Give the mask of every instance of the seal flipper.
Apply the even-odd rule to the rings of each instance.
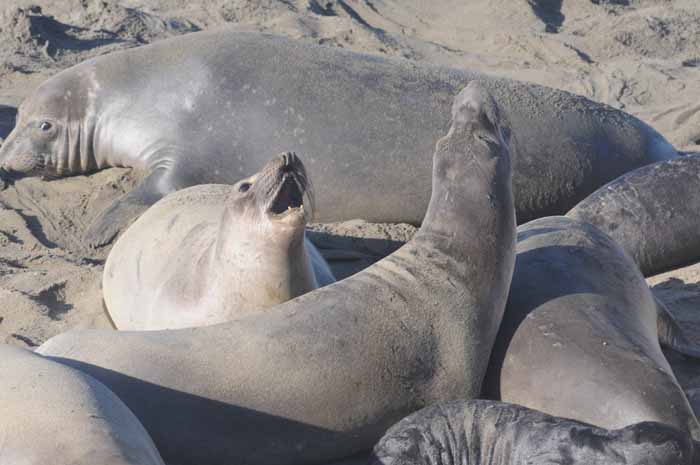
[[[700,359],[700,346],[693,343],[683,331],[679,324],[664,304],[655,296],[654,298],[656,303],[657,313],[657,329],[660,344],[676,351],[684,355],[694,358]]]
[[[123,230],[149,207],[159,200],[173,189],[164,189],[166,174],[170,171],[159,168],[146,177],[137,188],[114,201],[111,205],[101,212],[93,219],[84,236],[87,243],[90,247],[97,248],[110,244]]]

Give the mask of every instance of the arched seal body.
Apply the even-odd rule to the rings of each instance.
[[[700,155],[690,155],[640,168],[609,183],[590,195],[569,212],[567,216],[594,224],[610,236],[628,252],[637,263],[645,277],[683,266],[700,260],[700,220],[697,215],[700,210]]]
[[[563,214],[601,185],[638,166],[676,156],[676,151],[655,130],[626,113],[562,91],[461,70],[422,65],[410,61],[373,57],[271,35],[226,31],[194,33],[87,61],[48,80],[20,106],[18,124],[0,151],[0,165],[8,177],[31,173],[63,176],[111,166],[131,166],[152,172],[143,183],[100,215],[87,233],[91,244],[107,243],[125,223],[165,194],[195,184],[231,184],[264,164],[267,154],[290,150],[303,153],[319,199],[315,216],[320,222],[363,218],[369,221],[421,223],[429,202],[432,145],[449,126],[450,107],[454,96],[471,80],[478,78],[501,104],[504,130],[517,135],[520,151],[514,150],[514,189],[518,222],[553,214]]]
[[[451,132],[438,142],[434,158],[433,193],[424,223],[413,239],[401,249],[357,274],[250,317],[215,326],[180,330],[135,332],[73,331],[53,338],[40,347],[40,352],[94,375],[116,392],[148,428],[165,459],[175,464],[271,464],[320,463],[369,449],[390,425],[407,414],[433,402],[478,395],[507,294],[513,267],[515,223],[508,152],[499,132],[497,108],[475,82],[456,98]]]
[[[303,201],[309,185],[302,161],[294,153],[286,153],[272,159],[260,172],[233,185],[199,185],[170,194],[146,211],[116,242],[107,260],[103,277],[104,300],[112,320],[119,330],[171,329],[220,323],[278,304],[335,281],[328,265],[305,237],[306,212]]]
[[[700,454],[689,435],[666,425],[653,422],[644,422],[615,430],[602,429],[576,421],[552,416],[517,405],[483,400],[472,400],[441,403],[424,409],[404,419],[392,427],[375,447],[369,463],[373,465],[537,465],[560,464],[584,465],[695,465],[694,454]]]
[[[657,311],[655,299],[634,262],[614,241],[592,225],[563,217],[553,217],[536,220],[518,228],[518,237],[516,266],[506,311],[492,355],[486,385],[487,393],[490,397],[536,409],[552,415],[573,419],[613,430],[646,420],[660,422],[700,437],[700,428],[688,402],[659,346],[657,328]]]
[[[0,348],[0,365],[2,372],[0,379],[0,465],[164,465],[147,432],[126,406],[110,391],[103,385],[84,373],[46,359],[27,350],[2,344]]]

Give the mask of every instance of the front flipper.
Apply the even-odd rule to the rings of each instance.
[[[169,189],[166,180],[166,170],[160,169],[148,175],[137,188],[119,198],[95,217],[85,232],[84,238],[88,246],[96,248],[110,244],[127,226],[147,209],[165,195],[175,189]]]

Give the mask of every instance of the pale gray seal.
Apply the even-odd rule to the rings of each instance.
[[[148,429],[166,460],[175,464],[273,464],[320,463],[370,449],[388,427],[403,416],[436,401],[478,396],[509,288],[514,258],[515,222],[508,151],[498,127],[498,110],[491,98],[474,82],[456,97],[450,133],[438,142],[434,155],[433,192],[424,223],[413,239],[399,250],[357,274],[257,314],[228,323],[208,327],[166,331],[123,332],[109,331],[72,331],[53,338],[40,347],[39,352],[91,374],[119,395]]]
[[[569,212],[567,216],[594,224],[609,235],[629,253],[636,262],[645,276],[649,276],[700,261],[700,220],[698,216],[700,209],[700,155],[689,155],[683,157],[642,167],[607,184],[590,195]]]
[[[615,430],[602,429],[581,422],[552,416],[517,405],[483,400],[443,402],[424,409],[404,419],[392,427],[375,447],[369,463],[373,465],[565,465],[697,465],[700,446],[687,434],[661,423],[643,422]]]
[[[700,438],[700,426],[659,345],[657,304],[647,284],[633,260],[609,237],[592,225],[565,217],[552,217],[536,220],[519,227],[516,266],[505,314],[493,351],[485,387],[489,397],[526,406],[553,415],[573,419],[609,429],[616,429],[647,420],[663,423]]]
[[[21,348],[0,344],[0,365],[2,372],[0,379],[0,465],[164,465],[149,435],[130,410],[106,387],[88,375],[52,361]]]
[[[172,329],[221,323],[270,307],[335,281],[328,265],[305,235],[307,211],[305,200],[309,183],[302,161],[293,153],[284,153],[271,160],[261,171],[233,185],[199,185],[170,194],[148,209],[117,241],[109,254],[103,276],[103,296],[111,319],[119,330],[141,330]]]
[[[371,221],[421,223],[430,197],[431,146],[448,128],[452,98],[470,81],[478,78],[501,104],[504,132],[518,135],[521,151],[513,150],[515,172],[513,182],[518,222],[553,214],[563,214],[601,185],[638,166],[676,156],[676,151],[661,135],[639,120],[616,109],[562,91],[461,70],[429,66],[405,60],[374,57],[265,34],[222,30],[194,33],[86,61],[49,79],[21,104],[17,124],[0,151],[0,165],[6,178],[27,175],[65,176],[112,166],[127,166],[152,172],[138,187],[100,214],[90,226],[87,237],[94,246],[109,242],[127,222],[165,194],[195,184],[232,183],[261,166],[269,154],[290,150],[303,154],[318,195],[317,219],[323,222],[361,218]]]

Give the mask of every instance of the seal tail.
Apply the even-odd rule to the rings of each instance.
[[[659,299],[655,297],[657,312],[657,327],[659,342],[664,346],[674,350],[684,355],[694,358],[700,359],[700,346],[692,342],[684,332],[679,324],[665,305]]]

